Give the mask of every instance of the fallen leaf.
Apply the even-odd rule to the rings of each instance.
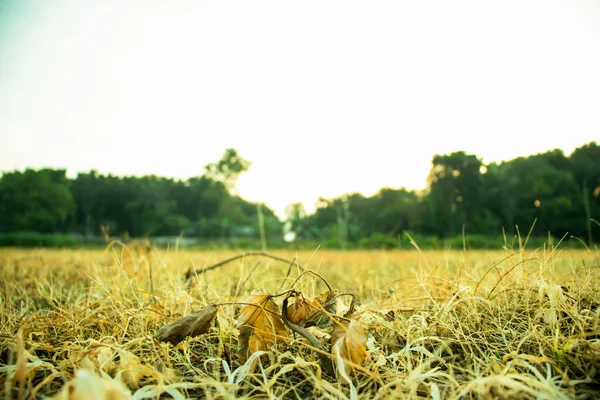
[[[251,303],[257,305],[245,305],[241,308],[237,326],[240,330],[238,337],[238,355],[241,362],[245,362],[251,354],[257,351],[264,350],[271,346],[278,340],[282,340],[282,337],[287,338],[287,329],[280,316],[279,308],[270,295],[266,293],[252,293],[250,297],[244,303]]]
[[[349,322],[343,320],[340,324],[336,324],[334,327],[330,336],[329,342],[332,348],[338,341],[339,340],[347,333],[349,325]]]
[[[158,341],[165,342],[169,342],[174,345],[176,345],[188,336],[194,337],[208,332],[212,321],[216,315],[218,308],[215,304],[209,304],[200,311],[188,315],[172,323],[162,327],[156,333],[155,337]]]
[[[328,291],[323,293],[314,299],[314,300],[320,304],[322,304],[326,302],[332,297],[332,292],[330,291]]]
[[[181,377],[176,369],[170,368],[165,364],[163,360],[158,358],[152,367],[156,370],[156,374],[159,379],[159,383],[170,384],[181,380]]]
[[[313,299],[310,306],[314,308],[306,318],[304,325],[306,327],[316,326],[323,328],[329,326],[332,322],[331,318],[321,310],[321,307],[325,309],[329,314],[335,314],[336,308],[335,293],[328,291]]]
[[[316,299],[312,301],[303,297],[302,293],[298,293],[295,298],[294,303],[290,305],[287,309],[287,317],[289,321],[295,324],[303,326],[303,325],[310,313],[318,309],[319,303]]]
[[[151,365],[142,364],[139,358],[132,353],[131,352],[119,349],[119,357],[120,359],[118,369],[118,374],[121,374],[123,382],[133,389],[139,389],[141,380],[145,377],[150,377],[157,378],[157,372]]]
[[[87,346],[83,352],[83,357],[79,363],[79,367],[85,369],[96,372],[102,371],[108,373],[115,367],[114,358],[117,352],[109,346],[101,344],[101,343],[95,340],[91,340],[91,344]]]
[[[241,362],[245,363],[249,355],[256,351],[262,350],[253,342],[252,345],[253,349],[250,351],[250,339],[252,335],[252,326],[242,326],[239,328],[238,341],[238,355]]]
[[[335,326],[331,334],[330,340],[331,348],[331,353],[337,357],[341,357],[344,362],[347,372],[351,371],[352,367],[348,362],[360,365],[364,363],[367,356],[367,349],[366,345],[368,337],[364,329],[360,323],[355,320],[348,322],[344,322]]]
[[[85,369],[81,369],[76,371],[74,379],[66,383],[61,390],[53,399],[56,400],[78,400],[101,399],[131,399],[132,395],[130,391],[121,381],[99,377],[95,372]]]

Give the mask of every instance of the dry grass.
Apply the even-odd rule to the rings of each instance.
[[[530,252],[421,252],[415,251],[365,252],[275,252],[285,258],[297,257],[302,265],[320,273],[338,292],[352,292],[362,299],[355,315],[369,335],[367,360],[349,384],[326,373],[306,339],[299,337],[264,354],[253,371],[240,363],[237,357],[237,330],[235,326],[239,305],[220,305],[216,320],[207,334],[187,339],[175,346],[152,340],[157,329],[208,304],[241,301],[252,291],[276,292],[289,286],[299,271],[293,268],[291,278],[282,283],[288,266],[265,258],[248,258],[196,276],[189,287],[183,277],[190,267],[201,268],[236,254],[229,252],[210,253],[156,250],[138,252],[117,245],[105,251],[0,250],[0,392],[5,399],[56,396],[60,398],[400,398],[597,398],[600,394],[600,252],[592,251],[539,250]],[[327,289],[319,279],[306,275],[297,286],[308,298],[321,294]],[[315,336],[325,340],[330,332],[310,327]],[[339,314],[349,304],[342,297]]]

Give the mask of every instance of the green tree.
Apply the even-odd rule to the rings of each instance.
[[[592,227],[591,220],[595,219],[596,221],[600,220],[600,146],[595,142],[591,142],[575,149],[569,157],[572,164],[573,173],[581,194],[581,206],[584,212],[587,239],[589,244],[593,243]]]
[[[435,155],[432,161],[432,168],[428,177],[429,195],[434,219],[438,227],[438,235],[445,236],[459,234],[464,226],[469,232],[475,214],[480,206],[480,193],[482,181],[481,173],[482,161],[474,155],[466,154],[463,150],[447,155]]]
[[[557,236],[562,236],[577,226],[577,212],[573,206],[579,202],[579,197],[572,171],[569,167],[570,163],[561,150],[553,150],[548,152],[525,157],[520,157],[498,165],[488,167],[488,174],[495,174],[498,190],[492,194],[497,196],[501,204],[502,223],[506,230],[512,232],[517,225],[522,232],[527,232],[536,220],[533,234],[545,235],[549,232]]]
[[[27,169],[23,172],[16,171],[4,174],[0,179],[0,227],[8,231],[22,231],[27,230],[43,232],[54,232],[63,229],[66,222],[74,213],[76,208],[70,190],[65,170],[59,170],[43,169],[38,171]]]
[[[306,229],[307,225],[307,219],[306,221],[307,214],[304,207],[302,203],[296,202],[297,203],[290,204],[285,208],[285,212],[284,225],[283,227],[284,233],[293,232],[296,238],[300,238],[304,239],[308,238],[309,234],[308,230]]]
[[[215,181],[222,182],[230,193],[235,190],[235,187],[237,180],[241,174],[249,169],[251,163],[240,156],[236,150],[232,148],[228,148],[220,160],[216,163],[210,163],[205,166],[206,173],[205,174],[206,177]]]
[[[97,221],[99,208],[102,200],[100,196],[103,185],[100,181],[102,178],[98,176],[96,171],[93,170],[88,173],[80,173],[72,183],[71,188],[73,199],[77,205],[76,216],[76,220],[86,235],[91,235],[97,231]]]
[[[409,191],[403,188],[398,190],[387,188],[383,188],[377,194],[373,196],[374,207],[372,209],[378,210],[375,220],[376,231],[385,235],[395,237],[403,232],[412,230],[416,225],[416,218],[419,213],[419,200],[417,194],[413,191]]]

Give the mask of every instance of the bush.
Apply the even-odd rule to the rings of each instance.
[[[380,249],[389,249],[398,247],[398,241],[394,238],[390,236],[385,235],[381,233],[373,233],[370,237],[366,238],[360,239],[358,243],[358,247],[364,249],[371,249],[375,248]]]
[[[504,243],[503,237],[494,237],[477,234],[468,234],[463,238],[462,234],[444,240],[444,247],[451,249],[463,249],[464,245],[468,249],[501,249]]]
[[[33,232],[20,232],[16,233],[0,234],[0,246],[5,246],[24,247],[28,248],[39,247],[68,248],[73,248],[77,246],[77,241],[75,237],[71,235],[61,234],[45,234]]]
[[[343,249],[345,244],[347,249],[391,249],[414,250],[415,246],[411,242],[411,238],[421,250],[439,250],[444,249],[463,250],[463,235],[441,239],[436,236],[429,236],[404,232],[399,238],[376,233],[355,243],[351,242],[345,243],[336,237],[317,241],[306,239],[297,240],[291,243],[285,243],[281,237],[272,237],[267,239],[268,250],[286,249],[291,250],[313,250],[319,247],[326,249]],[[45,234],[33,232],[0,233],[0,247],[14,247],[33,248],[37,247],[60,248],[76,248],[83,247],[102,248],[108,244],[103,236],[86,236],[74,234]],[[200,239],[194,238],[181,247],[209,250],[259,251],[263,248],[260,240],[254,238]],[[464,239],[467,249],[503,249],[517,251],[521,248],[517,236],[507,235],[506,239],[501,236],[487,236],[476,234],[467,234]],[[555,237],[531,237],[526,241],[522,237],[522,244],[529,250],[554,247],[578,249],[585,249],[585,244],[577,238],[567,237],[563,240]],[[156,237],[152,242],[154,246],[161,248],[174,247],[177,237]]]

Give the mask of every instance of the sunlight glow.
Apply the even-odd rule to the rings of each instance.
[[[249,200],[264,202],[282,216],[286,205],[300,200],[311,213],[319,196],[334,197],[350,191],[372,195],[383,187],[424,188],[433,155],[465,150],[490,163],[561,147],[567,152],[600,136],[600,73],[600,2],[506,1],[494,3],[475,1],[393,2],[364,3],[343,1],[290,3],[274,2],[116,2],[36,2],[23,0],[0,5],[0,171],[42,167],[67,168],[70,176],[93,169],[118,175],[151,174],[185,179],[203,173],[204,164],[218,160],[226,147],[235,147],[253,166],[238,182],[239,192]]]

